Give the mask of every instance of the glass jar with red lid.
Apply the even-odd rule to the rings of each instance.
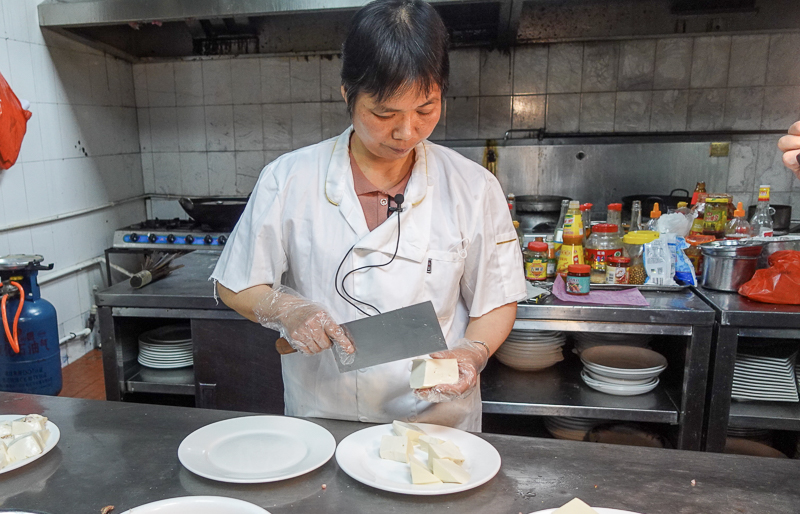
[[[590,276],[592,269],[590,265],[584,264],[573,264],[568,266],[568,272],[566,280],[565,289],[568,294],[577,295],[588,295],[590,291]]]
[[[591,283],[606,283],[606,263],[608,258],[614,256],[622,256],[622,242],[619,236],[618,227],[616,224],[600,224],[593,226],[592,234],[586,242],[585,257],[585,262],[592,267],[591,278]]]

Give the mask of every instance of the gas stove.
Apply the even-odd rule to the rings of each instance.
[[[217,230],[191,220],[184,220],[176,218],[169,220],[153,219],[114,231],[113,248],[126,249],[148,249],[169,252],[188,251],[200,249],[215,250],[221,251],[227,241],[231,229]]]

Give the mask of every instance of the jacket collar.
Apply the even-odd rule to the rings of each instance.
[[[397,222],[396,213],[370,233],[361,206],[355,191],[349,157],[349,142],[352,131],[352,125],[340,135],[335,144],[327,172],[325,186],[326,200],[337,207],[359,238],[356,249],[381,252],[391,256],[394,252],[397,241]],[[400,215],[401,233],[400,244],[397,253],[398,257],[421,262],[427,249],[430,232],[431,202],[428,198],[432,188],[435,168],[429,160],[425,141],[418,143],[415,149],[415,163],[405,192],[404,210]]]

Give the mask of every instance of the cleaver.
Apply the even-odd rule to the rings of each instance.
[[[445,350],[447,346],[431,300],[385,313],[341,324],[347,335],[355,347],[353,362],[345,365],[340,361],[336,352],[334,354],[340,373],[356,370]],[[276,349],[283,355],[296,352],[285,339],[281,338],[276,343]]]

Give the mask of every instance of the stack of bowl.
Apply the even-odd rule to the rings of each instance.
[[[581,375],[584,382],[590,387],[601,392],[618,396],[632,396],[646,393],[653,390],[659,383],[659,375],[667,368],[667,362],[665,357],[658,353],[648,349],[626,346],[615,345],[590,348],[581,353],[580,358],[584,365]]]
[[[551,331],[523,330],[512,330],[506,340],[494,354],[500,362],[515,369],[526,371],[534,371],[547,368],[563,360],[562,347],[567,339],[563,332]]]

